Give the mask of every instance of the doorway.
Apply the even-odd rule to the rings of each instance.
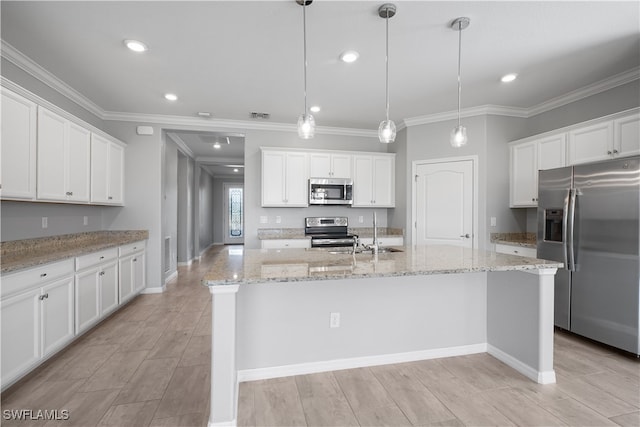
[[[412,241],[417,245],[436,244],[445,244],[477,249],[477,237],[475,233],[478,228],[477,221],[477,156],[459,158],[413,161],[413,207],[412,211],[414,228]]]
[[[224,231],[223,244],[244,244],[244,191],[242,183],[223,183],[224,213]]]

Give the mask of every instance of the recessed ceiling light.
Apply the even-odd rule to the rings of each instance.
[[[170,101],[176,101],[178,99],[177,95],[171,93],[167,93],[164,95],[165,99],[166,99]]]
[[[124,43],[126,47],[135,52],[139,53],[144,52],[148,50],[148,47],[143,43],[139,41],[135,40],[125,40]]]
[[[234,172],[238,172],[238,168],[234,168],[233,171]]]
[[[321,109],[321,107],[316,105],[315,106],[311,106],[310,109],[311,112],[316,113],[320,111]]]
[[[340,55],[340,58],[343,62],[348,63],[352,63],[356,61],[359,57],[359,53],[355,51],[346,51]]]
[[[505,82],[506,83],[514,81],[517,77],[517,74],[515,73],[510,73],[505,75],[501,78],[501,82]]]
[[[221,144],[220,146],[219,142],[216,141],[213,145],[213,148],[215,149],[219,149],[221,148]]]

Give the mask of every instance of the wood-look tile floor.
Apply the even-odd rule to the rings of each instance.
[[[487,354],[483,354],[315,374],[245,383],[240,384],[238,426],[444,426],[511,425],[534,426],[562,425],[581,426],[640,426],[640,363],[637,359],[564,332],[555,332],[555,362],[557,384],[543,386],[536,384]],[[210,293],[199,282],[221,247],[212,247],[197,264],[179,268],[179,278],[170,283],[165,294],[141,295],[2,395],[2,409],[69,410],[70,420],[58,422],[1,420],[4,426],[54,425],[69,426],[206,426],[209,410],[211,321]]]

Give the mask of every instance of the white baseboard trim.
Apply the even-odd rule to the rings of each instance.
[[[171,274],[169,277],[165,278],[165,285],[172,280],[178,277],[178,272],[177,270],[172,273]]]
[[[140,293],[141,294],[155,294],[162,293],[166,291],[166,284],[160,287],[153,287],[149,288],[149,287],[143,289]]]
[[[212,247],[216,245],[215,243],[211,243],[205,248],[201,250],[199,256],[196,258],[200,259],[205,252]]]
[[[541,372],[524,363],[507,353],[487,343],[487,352],[494,357],[521,373],[532,380],[540,384],[551,384],[556,383],[556,376],[554,370]]]
[[[487,351],[487,343],[477,344],[429,350],[373,356],[369,356],[325,361],[253,369],[239,370],[237,378],[238,382],[242,382],[284,377],[331,371],[373,366],[408,362],[488,352]]]
[[[177,265],[180,266],[188,266],[192,265],[192,264],[194,260],[192,258],[191,260],[184,262],[178,262]]]
[[[208,427],[236,427],[237,425],[237,419],[235,419],[228,422],[220,422],[214,423],[210,421],[208,421]]]

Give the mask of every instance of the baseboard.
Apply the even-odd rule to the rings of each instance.
[[[213,246],[215,245],[215,243],[211,243],[205,248],[201,250],[199,256],[196,258],[200,259],[205,252]]]
[[[155,294],[162,293],[166,291],[166,283],[164,286],[158,287],[145,288],[139,293],[142,294]]]
[[[488,352],[487,351],[487,343],[477,344],[429,350],[373,356],[360,357],[280,366],[264,368],[241,370],[238,371],[238,382],[243,382],[291,376],[365,367],[408,362]]]
[[[192,264],[194,260],[192,258],[191,260],[184,262],[179,262],[178,261],[177,266],[188,266],[192,265]]]
[[[228,422],[221,422],[213,423],[210,421],[208,421],[208,427],[236,427],[237,425],[237,419],[235,419]]]
[[[555,370],[540,372],[505,352],[489,344],[487,346],[487,352],[491,355],[532,380],[540,384],[551,384],[556,383]]]
[[[178,272],[177,270],[172,273],[171,274],[170,276],[165,278],[165,285],[172,280],[178,277]]]

